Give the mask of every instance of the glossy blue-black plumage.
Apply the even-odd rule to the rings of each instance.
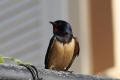
[[[53,23],[56,24],[52,26],[54,26],[59,30],[58,35],[61,34],[63,36],[67,34],[70,35],[72,35],[72,31],[71,26],[68,22],[62,20],[58,20]],[[56,34],[56,33],[55,32],[55,34]]]
[[[68,22],[62,20],[58,20],[54,22],[49,22],[52,23],[53,27],[53,32],[55,37],[56,36],[57,39],[61,42],[65,43],[70,42],[73,36],[71,26]]]

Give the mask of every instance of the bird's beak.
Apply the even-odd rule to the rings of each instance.
[[[55,22],[50,21],[50,22],[53,26],[53,33],[57,33],[58,31],[56,27],[56,26]]]
[[[53,25],[55,25],[55,23],[51,21],[49,22]]]

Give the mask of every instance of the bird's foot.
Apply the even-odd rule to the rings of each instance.
[[[73,73],[73,71],[64,71],[66,72]]]

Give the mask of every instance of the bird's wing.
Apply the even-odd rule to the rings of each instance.
[[[75,48],[74,53],[76,56],[80,56],[79,55],[80,48],[79,43],[77,39],[77,38],[74,37],[75,41]]]
[[[74,37],[73,37],[75,41],[75,46],[74,53],[72,59],[70,63],[66,69],[66,71],[69,69],[73,62],[76,56],[79,56],[80,47],[79,46],[78,40]]]
[[[50,52],[52,48],[54,40],[55,37],[53,36],[50,41],[49,44],[45,58],[45,69],[48,69],[48,67],[50,56],[51,55]]]

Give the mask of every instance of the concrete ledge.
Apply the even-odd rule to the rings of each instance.
[[[38,67],[37,67],[39,74],[39,78],[41,78],[41,80],[120,80],[120,79],[114,79],[102,77],[98,76],[88,75],[79,74],[67,72],[59,71],[50,70],[42,69]],[[16,65],[8,64],[0,64],[0,80],[32,80],[32,76],[31,74],[25,67]]]

